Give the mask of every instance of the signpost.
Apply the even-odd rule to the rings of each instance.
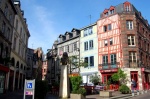
[[[35,87],[35,79],[33,80],[26,80],[25,78],[24,91],[24,99],[25,99],[26,95],[32,95],[32,99],[34,99],[34,95]]]

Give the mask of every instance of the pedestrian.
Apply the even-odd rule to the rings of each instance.
[[[131,82],[132,91],[134,92],[134,90],[136,90],[137,85],[135,80],[133,78]]]

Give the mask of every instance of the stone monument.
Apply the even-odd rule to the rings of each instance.
[[[61,69],[60,82],[59,93],[59,97],[62,98],[68,98],[70,94],[69,82],[68,71],[68,67],[67,63],[68,65],[68,60],[69,60],[67,52],[64,52],[62,57],[61,60]]]

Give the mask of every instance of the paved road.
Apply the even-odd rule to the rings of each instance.
[[[137,96],[131,99],[150,99],[150,93],[148,92],[149,93],[142,94]]]

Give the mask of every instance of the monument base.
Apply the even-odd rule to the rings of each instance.
[[[69,87],[69,83],[68,70],[68,66],[66,65],[62,65],[61,68],[60,82],[59,93],[59,97],[62,98],[68,98],[69,96],[70,91]]]

